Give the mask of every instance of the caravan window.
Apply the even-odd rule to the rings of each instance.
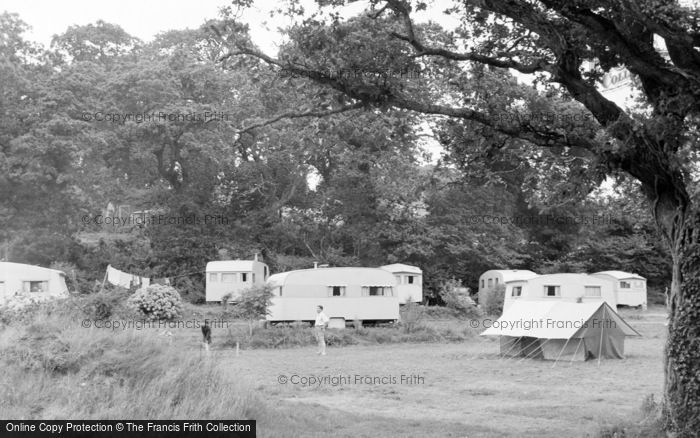
[[[268,267],[266,266],[264,266],[264,279],[266,279],[268,275]]]
[[[489,278],[488,281],[488,286],[489,288],[493,286],[493,279]]]
[[[631,287],[630,283],[626,281],[621,281],[620,284],[620,288],[622,288],[626,289]]]
[[[408,284],[414,284],[414,276],[407,276],[408,282]]]
[[[495,278],[495,284],[497,287],[499,279],[497,278]]]
[[[252,283],[255,283],[255,273],[252,273],[251,275],[252,277],[251,276]]]
[[[399,285],[402,283],[401,279],[402,279],[401,275],[397,275],[395,276],[396,280],[396,284]]]
[[[515,297],[520,297],[522,293],[522,286],[514,286],[512,290],[512,296]]]
[[[247,282],[248,280],[248,278],[247,273],[241,273],[241,282]]]
[[[544,288],[545,296],[550,297],[560,297],[560,286],[546,285]]]
[[[345,296],[345,286],[329,286],[328,289],[328,295],[336,297],[337,296]]]
[[[585,286],[584,289],[584,296],[589,297],[601,297],[601,287],[599,286]]]
[[[366,286],[362,288],[362,296],[391,296],[393,295],[391,287],[375,286]]]
[[[210,273],[209,276],[209,281],[212,282],[217,282],[218,280],[218,274],[216,273]]]
[[[224,283],[235,283],[236,281],[236,274],[234,273],[222,273],[221,276],[221,282]]]
[[[48,292],[48,281],[27,281],[23,282],[24,292]]]
[[[481,288],[483,289],[485,287],[485,283],[484,279],[481,279]]]

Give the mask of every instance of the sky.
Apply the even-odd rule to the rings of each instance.
[[[69,26],[91,24],[101,19],[107,22],[119,25],[129,34],[145,41],[150,41],[158,33],[175,29],[196,28],[209,19],[217,18],[221,7],[231,4],[226,0],[206,0],[184,1],[171,3],[136,0],[101,1],[89,0],[1,0],[0,5],[0,12],[6,11],[18,13],[21,19],[33,28],[25,35],[26,39],[41,43],[48,47],[54,34],[63,33]],[[269,13],[276,2],[258,0],[242,18],[251,25],[251,38],[266,53],[274,55],[281,40],[281,34],[276,30],[289,24],[282,18],[270,18]],[[364,2],[359,2],[348,7],[348,13],[361,10]],[[313,2],[309,0],[303,0],[304,4]]]
[[[53,35],[62,33],[71,25],[84,25],[101,20],[120,25],[126,32],[147,42],[160,32],[174,29],[197,28],[207,19],[216,18],[220,7],[226,5],[226,0],[201,0],[180,2],[174,7],[164,2],[151,2],[140,0],[101,1],[71,0],[57,1],[53,0],[4,0],[0,5],[0,11],[17,12],[21,19],[33,28],[25,35],[26,39],[41,43],[48,47]]]

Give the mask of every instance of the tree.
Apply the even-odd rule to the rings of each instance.
[[[430,7],[425,1],[371,1],[373,9],[363,16],[342,22],[334,13],[325,21],[318,15],[291,29],[289,43],[276,59],[229,35],[227,42],[232,49],[222,59],[243,55],[256,57],[274,67],[322,84],[346,97],[345,105],[361,102],[375,111],[390,107],[471,121],[541,148],[568,148],[582,152],[598,175],[584,178],[589,181],[623,172],[636,179],[650,204],[655,225],[669,248],[673,264],[669,333],[666,349],[666,369],[664,407],[669,430],[681,436],[692,436],[700,427],[700,349],[696,348],[700,331],[700,211],[696,198],[699,189],[693,173],[698,165],[697,128],[700,111],[700,28],[697,11],[669,2],[653,0],[603,2],[598,0],[469,0],[447,7],[444,13],[458,16],[461,25],[447,32],[435,24],[415,25],[412,15]],[[475,91],[468,84],[475,70],[508,69],[537,76],[536,98],[525,107],[496,97],[497,104],[508,109],[509,118],[485,105],[471,105],[470,100]],[[619,65],[638,77],[645,107],[643,114],[627,111],[602,95],[594,83],[603,73]],[[424,87],[391,77],[371,81],[328,72],[358,69],[389,72],[418,67],[418,59],[426,65],[425,72],[443,73]],[[558,115],[553,121],[510,116],[519,112],[535,113],[560,111],[559,96],[580,103],[576,109],[593,117],[591,121],[568,127]],[[655,38],[664,42],[668,54],[664,57],[654,45]]]
[[[240,296],[236,301],[234,305],[234,314],[239,318],[246,320],[249,325],[249,335],[252,336],[253,326],[254,322],[266,317],[270,312],[269,307],[271,302],[272,290],[270,286],[265,284],[260,286],[251,287],[242,291]]]

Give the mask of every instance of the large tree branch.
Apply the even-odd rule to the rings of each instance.
[[[408,9],[400,1],[394,0],[387,0],[387,6],[400,16],[405,28],[406,36],[395,32],[389,33],[396,38],[408,42],[417,52],[416,56],[437,56],[456,61],[473,61],[501,68],[512,68],[522,73],[529,74],[541,71],[545,71],[550,66],[544,58],[538,60],[527,64],[512,59],[507,52],[500,53],[495,57],[485,55],[473,52],[469,53],[461,53],[441,48],[427,47],[417,38],[414,26]]]
[[[499,117],[491,115],[468,108],[457,108],[443,105],[426,103],[401,97],[393,97],[390,102],[394,107],[413,111],[424,114],[441,115],[477,122],[507,136],[527,141],[535,145],[544,147],[565,146],[583,148],[594,152],[600,145],[594,138],[594,132],[590,131],[586,136],[562,130],[558,131],[541,128],[527,120],[522,120],[512,123],[502,123]]]
[[[310,117],[320,118],[353,110],[361,108],[365,106],[364,102],[359,102],[354,104],[331,110],[312,110],[304,112],[292,111],[281,114],[274,118],[259,122],[253,124],[239,130],[238,135],[249,132],[254,129],[270,125],[284,119],[292,119]]]
[[[671,17],[666,17],[662,11],[652,11],[644,12],[639,0],[622,0],[621,3],[627,12],[634,15],[636,19],[644,23],[646,27],[667,41],[674,41],[679,44],[689,47],[700,47],[700,34],[690,32],[684,26],[690,24],[693,20],[697,18],[698,11],[690,8],[682,9],[673,12]],[[688,12],[693,12],[690,14],[691,20],[684,20],[689,16]],[[666,6],[660,3],[658,6]],[[651,5],[647,4],[644,6],[648,7]]]
[[[261,123],[245,128],[241,132],[286,118],[295,117],[320,116],[359,108],[363,106],[374,105],[390,106],[426,114],[450,116],[479,123],[506,135],[528,141],[539,146],[551,147],[556,145],[563,146],[580,147],[593,151],[599,145],[593,138],[594,132],[590,132],[588,136],[566,133],[566,129],[557,131],[542,129],[531,123],[529,119],[511,123],[504,123],[501,118],[469,108],[461,108],[423,102],[393,93],[389,90],[381,90],[375,94],[360,92],[349,83],[340,78],[332,76],[326,73],[309,70],[298,66],[285,63],[252,49],[240,49],[225,55],[225,58],[238,55],[246,55],[256,57],[271,65],[279,67],[292,74],[309,78],[319,83],[333,88],[357,100],[356,104],[343,108],[330,111],[310,111],[306,113],[290,112],[269,121]]]
[[[687,75],[680,74],[677,70],[672,68],[654,48],[652,33],[638,26],[635,32],[626,32],[628,24],[621,20],[614,21],[585,8],[572,7],[570,2],[559,0],[541,0],[544,5],[577,25],[592,38],[596,38],[608,45],[618,54],[630,71],[640,77],[648,95],[652,97],[660,95],[662,88],[673,88],[678,86],[679,82],[684,82]]]
[[[560,61],[556,64],[547,63],[543,60],[529,65],[519,63],[511,59],[503,60],[472,53],[464,54],[456,53],[442,49],[427,48],[417,39],[409,11],[404,4],[396,0],[387,0],[388,5],[401,17],[407,35],[391,34],[396,37],[408,42],[421,54],[433,55],[457,61],[472,61],[502,68],[512,68],[525,73],[533,73],[539,71],[548,71],[556,81],[562,83],[575,99],[583,103],[603,126],[607,126],[617,121],[624,112],[615,104],[606,98],[592,85],[583,80],[579,71],[580,61],[566,39],[548,20],[541,12],[522,2],[515,0],[486,0],[477,2],[480,6],[507,17],[541,35],[546,35],[551,49],[558,57]]]
[[[416,39],[412,39],[408,36],[392,32],[391,35],[398,39],[409,42],[417,51],[416,57],[425,56],[437,56],[456,61],[473,61],[489,65],[500,68],[505,68],[514,69],[525,74],[531,74],[540,71],[545,71],[552,66],[543,59],[531,63],[525,64],[514,60],[510,58],[500,59],[476,53],[461,53],[439,48],[431,48],[425,46]]]
[[[518,138],[541,147],[566,146],[586,149],[601,157],[613,169],[622,169],[638,179],[653,193],[662,193],[666,203],[685,206],[687,196],[679,184],[679,169],[663,160],[671,150],[665,150],[661,143],[652,141],[654,137],[638,126],[615,104],[604,97],[592,83],[583,79],[580,72],[581,60],[578,51],[555,24],[544,21],[546,17],[526,4],[515,0],[474,0],[485,5],[494,5],[493,10],[500,10],[503,4],[518,4],[521,8],[517,11],[508,11],[516,23],[526,23],[526,27],[539,35],[544,34],[546,43],[557,59],[556,66],[551,69],[552,80],[560,83],[580,102],[589,109],[595,118],[618,140],[632,142],[634,146],[619,149],[600,144],[595,138],[596,129],[555,129],[527,121],[504,123],[493,115],[470,108],[462,108],[426,102],[390,88],[370,85],[374,90],[370,93],[362,93],[357,85],[348,80],[272,58],[248,48],[242,48],[226,56],[244,55],[253,56],[293,74],[311,79],[320,84],[328,86],[368,105],[388,106],[427,114],[440,115],[473,121],[513,138]],[[405,35],[409,43],[417,40],[410,27]]]

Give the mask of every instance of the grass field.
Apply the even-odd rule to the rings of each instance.
[[[629,320],[644,337],[627,339],[626,359],[602,361],[599,367],[595,361],[579,363],[560,362],[553,368],[553,362],[499,358],[497,341],[479,337],[460,344],[395,344],[383,346],[354,346],[331,349],[326,357],[315,356],[313,348],[247,351],[236,357],[232,351],[216,351],[213,359],[225,364],[226,376],[233,381],[245,380],[267,399],[279,401],[284,405],[297,405],[299,410],[317,410],[320,416],[326,410],[339,414],[358,415],[377,425],[395,424],[397,428],[390,436],[421,436],[421,432],[439,431],[440,436],[496,437],[505,436],[531,436],[550,437],[595,435],[601,425],[621,423],[638,415],[641,403],[645,396],[652,394],[659,398],[663,382],[662,351],[664,339],[663,315]],[[306,386],[300,384],[302,377],[350,376],[349,383],[334,386],[330,379],[320,385]],[[354,376],[382,377],[396,376],[397,384],[365,384],[365,379],[356,382]],[[424,379],[414,384],[400,384],[400,375],[419,375]],[[297,384],[277,382],[280,375],[288,379],[298,375]],[[367,437],[371,435],[372,426],[366,426]],[[401,425],[409,425],[411,429],[402,432]]]
[[[571,436],[598,436],[605,426],[637,421],[643,399],[652,393],[659,400],[663,381],[662,353],[665,333],[663,308],[652,308],[648,312],[624,311],[624,316],[644,337],[626,340],[626,359],[576,363],[529,360],[499,358],[497,340],[472,335],[459,342],[387,343],[365,343],[328,348],[328,356],[316,356],[314,347],[242,349],[237,356],[235,349],[227,347],[225,330],[215,330],[213,349],[207,356],[200,349],[198,329],[172,329],[172,336],[162,336],[163,330],[135,330],[115,331],[79,327],[79,321],[68,321],[54,313],[33,328],[10,326],[0,330],[0,361],[6,371],[0,381],[0,418],[180,418],[184,419],[257,418],[260,436],[414,437],[424,436],[479,437],[526,436],[550,437]],[[446,330],[468,333],[466,321],[448,319],[425,322],[437,331]],[[245,331],[245,322],[235,326]]]

